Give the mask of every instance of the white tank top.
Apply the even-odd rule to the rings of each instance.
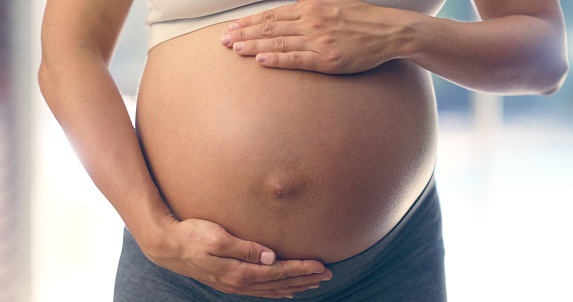
[[[148,46],[148,50],[163,42],[181,35],[218,23],[234,20],[281,6],[295,3],[298,0],[272,0],[268,1],[260,0],[147,0],[150,11],[146,21],[150,31]],[[434,15],[440,10],[445,0],[361,0],[374,5],[404,9]]]

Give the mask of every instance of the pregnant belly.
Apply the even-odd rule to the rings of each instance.
[[[139,92],[136,126],[149,168],[166,202],[179,219],[200,218],[218,223],[239,238],[258,242],[272,249],[283,259],[317,259],[327,263],[343,260],[359,253],[375,243],[394,227],[422,191],[432,173],[435,160],[436,124],[436,109],[431,78],[427,72],[407,62],[394,60],[368,72],[350,75],[328,75],[303,71],[269,69],[258,66],[254,58],[238,56],[218,42],[228,23],[224,22],[163,43],[150,52]]]

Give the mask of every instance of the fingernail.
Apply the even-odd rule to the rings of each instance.
[[[267,56],[263,54],[258,54],[256,57],[257,61],[263,63],[261,62],[265,62],[267,60]]]
[[[236,51],[242,51],[245,47],[245,43],[241,42],[236,42],[238,43],[234,43],[233,48]]]
[[[261,263],[268,265],[272,265],[275,259],[274,253],[269,252],[265,251],[264,250],[261,254]]]
[[[285,298],[293,299],[291,298],[293,298],[292,294],[291,296],[285,296]]]
[[[307,288],[309,289],[315,289],[319,288],[319,285],[312,285]]]
[[[320,280],[322,281],[327,281],[331,280],[331,277],[326,277],[322,279]]]
[[[232,23],[228,26],[229,31],[231,31],[239,28],[239,27],[238,23],[234,22]]]
[[[231,36],[228,34],[223,34],[221,37],[221,43],[226,45],[227,44],[231,41]]]

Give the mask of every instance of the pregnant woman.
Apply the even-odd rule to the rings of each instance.
[[[548,94],[558,90],[567,72],[565,26],[558,0],[474,0],[475,7],[484,21],[463,23],[434,17],[446,0],[278,0],[190,1],[150,0],[148,58],[138,94],[136,130],[132,126],[120,95],[108,71],[115,43],[132,1],[128,0],[48,0],[42,31],[43,56],[39,79],[43,94],[93,180],[122,217],[127,227],[116,282],[115,301],[256,301],[282,297],[312,301],[446,301],[440,212],[433,176],[436,159],[437,124],[436,107],[430,71],[470,89],[507,94]]]

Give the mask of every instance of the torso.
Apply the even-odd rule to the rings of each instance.
[[[136,126],[149,167],[166,202],[179,219],[197,218],[217,222],[235,236],[260,243],[274,250],[280,259],[317,259],[327,263],[343,260],[361,252],[378,241],[393,228],[423,190],[432,173],[435,164],[437,121],[433,86],[428,72],[406,61],[391,61],[369,71],[352,75],[329,75],[304,71],[269,69],[258,66],[253,57],[241,57],[220,45],[219,36],[227,30],[228,21],[165,42],[151,50],[139,91]]]

